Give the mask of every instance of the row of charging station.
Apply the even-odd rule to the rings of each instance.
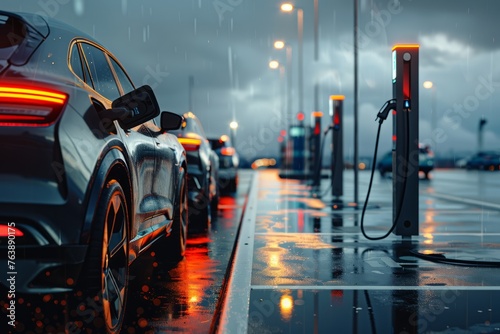
[[[391,108],[395,107],[392,111],[393,134],[392,138],[393,214],[394,234],[404,238],[418,235],[419,224],[418,219],[418,158],[419,154],[418,145],[418,129],[419,112],[418,99],[419,93],[418,78],[418,67],[419,45],[396,45],[392,51],[392,77],[393,95]],[[344,95],[331,95],[330,99],[329,110],[331,121],[326,131],[322,131],[321,124],[323,113],[317,111],[312,113],[312,127],[306,127],[303,123],[303,119],[297,124],[290,127],[288,133],[288,140],[283,151],[283,163],[285,167],[299,175],[311,179],[313,187],[319,187],[321,182],[321,172],[323,152],[322,137],[327,135],[331,130],[331,142],[330,181],[332,201],[338,204],[344,194],[343,188],[344,156],[343,115]]]

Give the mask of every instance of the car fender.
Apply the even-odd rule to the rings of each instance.
[[[122,186],[128,197],[127,199],[129,207],[132,211],[131,200],[133,193],[130,178],[130,171],[124,155],[121,149],[116,146],[108,144],[109,150],[103,152],[100,162],[96,167],[90,180],[87,195],[85,216],[80,239],[81,243],[88,244],[90,237],[92,225],[96,209],[101,195],[101,191],[106,184],[111,170],[115,168],[120,168],[123,173],[123,177],[128,178]],[[123,178],[120,182],[124,182]]]

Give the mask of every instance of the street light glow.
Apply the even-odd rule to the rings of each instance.
[[[278,61],[274,60],[273,60],[269,62],[269,67],[272,69],[277,69],[279,66],[280,65]]]
[[[427,89],[431,89],[433,86],[433,82],[431,81],[426,81],[423,83],[423,87]]]
[[[291,3],[283,3],[280,8],[281,8],[281,10],[285,12],[289,12],[293,11],[294,7]]]
[[[238,123],[235,121],[231,121],[229,125],[231,129],[236,130],[238,127]]]
[[[277,49],[283,49],[285,46],[285,42],[281,40],[278,40],[274,42],[274,48]]]

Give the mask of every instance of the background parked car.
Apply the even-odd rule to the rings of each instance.
[[[419,146],[419,171],[423,173],[428,180],[430,171],[432,171],[434,167],[434,154],[431,149],[430,146],[421,144]],[[377,168],[381,176],[384,177],[388,172],[392,172],[392,151],[383,155],[377,163]]]
[[[465,164],[465,168],[471,170],[471,169],[486,170],[500,170],[500,152],[490,151],[482,151],[484,152],[479,152],[475,154],[466,160]]]
[[[190,221],[203,229],[207,229],[212,219],[216,217],[219,199],[218,175],[219,165],[217,154],[213,151],[200,121],[191,111],[184,114],[184,120],[180,129],[172,132],[177,136],[179,141],[184,147],[187,153],[188,169],[189,209],[189,215]]]
[[[19,14],[0,11],[0,174],[0,230],[15,236],[15,252],[16,289],[17,293],[45,293],[83,291],[81,295],[103,306],[96,310],[106,326],[98,332],[116,333],[120,331],[127,297],[129,266],[139,254],[157,240],[165,258],[178,259],[184,254],[186,243],[187,213],[187,184],[185,151],[174,136],[165,132],[181,126],[182,116],[164,112],[158,125],[154,120],[160,110],[153,91],[147,85],[136,89],[124,69],[111,53],[86,34],[58,21],[31,14]],[[7,255],[9,240],[0,237],[0,253]],[[7,270],[3,270],[0,281],[4,284]],[[0,264],[7,269],[7,258],[3,257]],[[91,324],[81,321],[76,323],[86,326]]]
[[[238,178],[238,174],[239,158],[238,154],[236,150],[232,145],[230,139],[227,135],[223,135],[219,138],[213,139],[209,139],[212,148],[217,155],[219,159],[219,183],[221,190],[226,190],[230,192],[234,192],[237,190]]]

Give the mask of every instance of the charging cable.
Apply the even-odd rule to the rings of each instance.
[[[396,227],[402,209],[402,205],[404,198],[400,200],[400,205],[397,210],[396,217],[391,227],[387,233],[381,236],[377,237],[372,237],[368,235],[365,231],[364,226],[364,218],[371,190],[374,175],[375,171],[378,148],[379,141],[381,128],[382,124],[387,118],[391,110],[396,109],[396,102],[395,98],[390,100],[386,101],[379,111],[375,120],[378,120],[379,122],[376,138],[373,161],[372,166],[370,179],[366,198],[365,202],[363,206],[360,225],[362,234],[366,239],[373,240],[381,240],[386,238],[393,232]],[[404,189],[406,189],[407,168],[405,168],[404,184],[403,185]],[[408,139],[407,140],[407,146],[409,146]],[[409,154],[407,147],[406,153]],[[407,118],[407,124],[408,122],[408,115]],[[403,194],[404,197],[405,190]]]

